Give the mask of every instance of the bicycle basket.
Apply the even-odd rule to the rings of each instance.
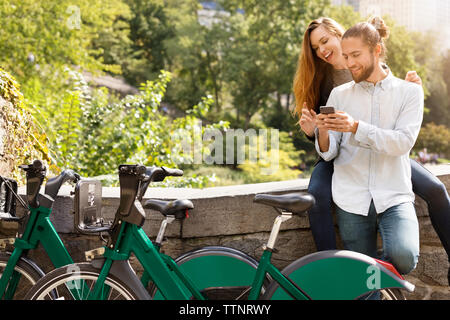
[[[16,200],[18,189],[18,185],[16,181],[12,179],[0,176],[0,219],[7,220],[17,220],[16,213]]]
[[[101,211],[102,205],[102,186],[100,180],[90,179],[85,179],[78,181],[75,188],[74,207],[75,219],[74,223],[77,230],[82,233],[96,233],[109,230],[110,224],[104,222]]]

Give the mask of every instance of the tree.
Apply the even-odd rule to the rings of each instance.
[[[55,130],[55,119],[59,119],[61,96],[67,89],[68,74],[64,71],[67,66],[75,66],[80,69],[98,73],[103,71],[120,72],[120,67],[106,64],[98,56],[101,50],[92,47],[92,42],[98,35],[100,30],[110,27],[115,20],[115,16],[127,10],[127,6],[120,0],[56,0],[44,1],[22,0],[5,0],[0,3],[0,16],[2,23],[0,30],[0,57],[3,67],[12,73],[21,85],[24,98],[24,106],[35,118],[51,141],[57,141],[58,134]]]
[[[417,151],[427,147],[429,153],[436,153],[446,158],[450,157],[450,129],[443,125],[436,125],[433,123],[427,123],[422,129],[420,133],[416,144],[413,148]]]
[[[105,48],[105,54],[108,54],[108,49],[115,43],[117,34],[123,34],[123,31],[128,31],[127,36],[120,40],[121,47],[117,46],[116,51],[118,54],[114,57],[110,57],[112,63],[120,65],[124,76],[130,84],[137,86],[151,79],[155,79],[161,71],[166,68],[169,59],[165,45],[165,41],[173,37],[174,33],[173,27],[165,11],[164,2],[161,0],[132,0],[127,2],[130,9],[130,14],[126,16],[120,16],[118,20],[120,23],[122,30],[117,28],[113,33],[109,32],[104,32],[111,37],[108,42],[102,43],[102,47]]]
[[[44,1],[22,0],[3,0],[0,5],[0,17],[2,21],[2,27],[0,31],[0,55],[3,67],[11,71],[18,79],[20,83],[29,78],[43,72],[48,65],[53,70],[60,70],[62,66],[75,65],[88,70],[110,70],[110,66],[103,64],[101,60],[95,58],[96,51],[90,47],[92,40],[97,37],[99,31],[112,24],[116,15],[127,8],[122,1],[118,0],[109,1],[105,0],[57,0]]]
[[[117,182],[116,172],[118,165],[126,163],[138,163],[146,165],[177,167],[182,167],[189,164],[188,159],[194,155],[180,147],[180,142],[175,135],[180,130],[184,134],[181,139],[194,134],[191,128],[197,125],[199,120],[198,116],[207,112],[213,100],[206,98],[192,108],[192,112],[183,117],[173,120],[168,117],[160,107],[163,98],[168,84],[172,77],[170,73],[162,71],[157,80],[147,82],[141,86],[139,93],[135,95],[129,95],[112,103],[107,98],[108,91],[104,88],[91,91],[80,73],[68,69],[70,80],[70,88],[66,91],[57,123],[54,127],[58,134],[56,141],[51,141],[58,167],[65,167],[69,166],[84,176],[106,176],[108,184]],[[201,186],[208,181],[209,177],[190,177],[181,180],[184,185]],[[221,130],[227,128],[227,122],[208,125]],[[200,134],[209,126],[199,126]],[[203,154],[203,145],[199,146],[198,152]]]
[[[212,26],[202,25],[198,12],[202,8],[198,1],[194,0],[179,1],[175,0],[167,0],[165,10],[169,20],[173,22],[173,26],[176,36],[165,41],[167,52],[170,57],[167,67],[175,76],[168,89],[167,101],[184,110],[189,108],[203,97],[209,94],[213,95],[214,101],[215,121],[221,116],[221,111],[224,98],[222,93],[223,87],[222,74],[223,70],[222,51],[223,43],[228,41],[226,31],[222,25],[213,24]]]
[[[433,59],[430,59],[429,67],[430,71],[430,76],[428,80],[430,94],[426,99],[425,104],[427,111],[424,117],[424,123],[428,123],[432,122],[439,125],[440,124],[449,127],[450,119],[450,81],[448,75],[450,68],[450,51],[438,55],[436,52],[438,52],[436,43],[434,41],[433,46],[428,46],[432,52]]]
[[[237,123],[245,128],[249,128],[252,117],[260,111],[266,108],[273,108],[281,112],[288,112],[291,102],[292,81],[295,71],[296,63],[304,31],[308,21],[322,15],[330,1],[312,1],[306,0],[284,1],[235,1],[219,1],[219,3],[231,14],[227,22],[229,29],[229,39],[223,51],[224,67],[224,78],[229,83],[236,115]],[[285,105],[281,106],[283,100]]]

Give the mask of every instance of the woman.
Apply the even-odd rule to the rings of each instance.
[[[344,29],[335,21],[329,18],[319,18],[310,23],[305,33],[293,86],[296,99],[296,106],[295,113],[300,116],[299,125],[310,140],[314,141],[315,120],[321,105],[325,105],[332,89],[337,86],[353,80],[343,57],[340,42]],[[336,240],[333,219],[331,213],[332,200],[331,189],[331,180],[333,172],[333,163],[320,159],[313,170],[310,180],[308,191],[316,197],[316,205],[309,211],[309,216],[312,233],[318,250],[331,250],[336,249]],[[449,257],[450,257],[450,198],[443,183],[417,162],[411,159],[412,184],[414,192],[427,202],[430,219]],[[421,80],[414,71],[409,71],[405,80],[421,84]],[[449,283],[450,281],[450,268],[449,270]]]

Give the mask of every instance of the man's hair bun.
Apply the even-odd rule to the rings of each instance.
[[[369,23],[375,27],[379,34],[382,39],[387,39],[389,36],[389,29],[382,18],[378,16],[371,16],[373,17],[369,18],[368,23]]]

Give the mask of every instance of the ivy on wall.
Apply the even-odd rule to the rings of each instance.
[[[13,76],[0,67],[0,96],[5,101],[0,101],[1,120],[4,134],[2,138],[3,149],[0,155],[0,166],[2,174],[11,177],[23,183],[24,177],[18,166],[22,164],[30,163],[35,159],[45,160],[50,164],[52,163],[47,145],[47,137],[25,106],[24,102],[24,98],[20,90],[20,86]]]

